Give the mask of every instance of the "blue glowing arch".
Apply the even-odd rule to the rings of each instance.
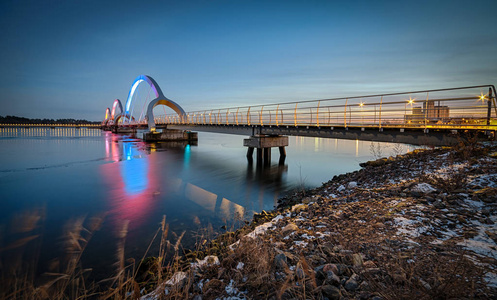
[[[155,94],[156,98],[150,102],[147,108],[147,112],[145,117],[147,120],[149,129],[154,128],[155,124],[153,112],[153,108],[158,105],[165,105],[171,108],[180,116],[181,120],[183,120],[185,115],[184,111],[178,104],[164,96],[159,86],[155,80],[151,77],[147,75],[139,75],[134,81],[129,92],[128,97],[126,102],[124,114],[130,116],[129,112],[134,94],[137,88],[140,83],[145,82],[151,87]]]

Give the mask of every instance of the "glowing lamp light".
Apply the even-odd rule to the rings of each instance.
[[[363,107],[364,105],[363,101],[362,103],[361,101],[359,104],[360,107]]]
[[[487,94],[485,94],[481,93],[479,97],[479,100],[483,101],[482,102],[488,99],[487,96]]]

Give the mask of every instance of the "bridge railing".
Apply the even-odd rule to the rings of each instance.
[[[495,87],[491,85],[409,92],[328,99],[281,103],[206,110],[188,112],[183,120],[176,114],[160,115],[154,119],[157,124],[223,125],[282,126],[376,127],[381,128],[393,127],[406,128],[429,128],[433,127],[444,128],[484,128],[497,125],[497,112]]]

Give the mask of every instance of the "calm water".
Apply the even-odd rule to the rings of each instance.
[[[248,164],[242,136],[205,133],[199,132],[198,146],[175,143],[145,144],[139,140],[94,129],[56,128],[0,128],[0,240],[8,241],[11,232],[16,230],[10,222],[15,217],[34,210],[43,211],[42,226],[43,238],[39,268],[42,272],[50,260],[60,254],[64,224],[81,217],[105,216],[103,226],[93,237],[83,257],[84,267],[93,267],[95,277],[104,276],[115,260],[117,237],[125,222],[129,221],[126,249],[128,257],[141,257],[152,239],[164,214],[170,226],[170,239],[174,242],[176,237],[186,230],[183,247],[192,247],[201,228],[212,226],[214,233],[222,232],[221,226],[234,227],[240,218],[250,218],[253,213],[272,209],[283,194],[305,187],[316,187],[329,180],[335,175],[359,169],[359,163],[373,158],[370,142],[314,138],[290,137],[290,145],[287,149],[287,158],[283,166],[278,165],[278,149],[273,150],[273,164],[269,167],[263,168]],[[391,144],[374,143],[376,148],[380,147],[384,156],[400,151]],[[412,150],[405,145],[400,148],[404,152]]]

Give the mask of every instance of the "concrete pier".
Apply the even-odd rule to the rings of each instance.
[[[184,130],[165,129],[161,132],[148,132],[143,135],[143,140],[147,142],[170,141],[198,141],[198,133]]]
[[[123,134],[136,133],[136,128],[128,127],[120,127],[114,126],[116,127],[112,127],[112,132],[114,133]]]
[[[247,154],[247,159],[252,163],[253,157],[254,148],[257,149],[257,164],[270,165],[271,161],[271,148],[278,147],[280,154],[280,158],[279,163],[283,164],[286,157],[285,147],[288,146],[288,137],[286,136],[256,135],[244,140],[244,146],[248,147]]]

